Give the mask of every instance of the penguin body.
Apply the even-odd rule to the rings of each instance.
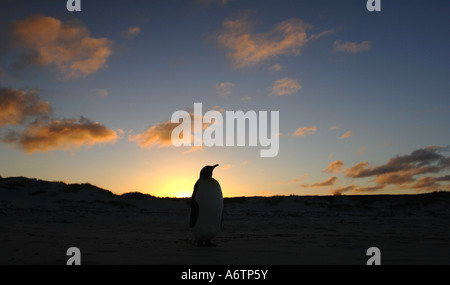
[[[190,221],[189,225],[192,233],[195,239],[199,245],[206,244],[204,245],[210,244],[210,242],[220,231],[222,224],[223,201],[223,197],[220,185],[212,176],[212,172],[217,165],[212,166],[205,166],[202,170],[199,178],[194,187],[194,191],[191,198]]]

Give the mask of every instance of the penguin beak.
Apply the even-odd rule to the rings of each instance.
[[[215,164],[213,167],[213,169],[217,167],[218,165],[219,167],[219,164]]]

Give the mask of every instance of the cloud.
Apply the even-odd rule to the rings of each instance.
[[[390,173],[378,175],[375,180],[379,184],[391,184],[400,185],[413,182],[416,180],[412,177],[411,173],[399,171],[398,173]]]
[[[447,176],[437,177],[426,176],[419,179],[417,181],[414,185],[410,186],[412,187],[410,188],[417,189],[420,191],[436,191],[443,187],[442,186],[442,185],[437,182],[449,182],[450,180],[450,175],[445,175]]]
[[[389,159],[385,164],[374,166],[366,161],[360,162],[349,168],[345,168],[344,163],[340,160],[332,162],[322,171],[328,173],[342,173],[347,177],[354,179],[368,178],[372,178],[372,182],[376,182],[375,186],[360,186],[352,184],[332,189],[329,191],[334,195],[341,195],[347,192],[355,194],[362,193],[371,193],[382,190],[392,185],[397,188],[404,189],[414,189],[418,191],[434,191],[450,189],[450,175],[448,172],[450,169],[450,157],[442,154],[450,150],[450,146],[445,147],[435,146],[428,146],[424,148],[415,150],[406,155],[398,155]],[[312,187],[333,186],[338,179],[335,175],[324,181],[308,185],[303,184],[302,187]],[[440,176],[432,176],[443,172],[447,173]]]
[[[173,123],[169,120],[164,122],[154,125],[150,127],[145,131],[135,135],[129,135],[129,141],[135,142],[142,148],[152,148],[156,146],[161,147],[169,147],[173,146],[171,138],[173,130],[181,124],[177,122]],[[193,131],[194,129],[194,113],[189,111],[191,122],[191,134],[190,134],[193,139],[194,135]],[[184,153],[189,153],[203,148],[200,146],[194,146]],[[223,111],[219,106],[214,106],[212,109],[220,112]],[[203,123],[203,130],[207,128],[207,127],[213,123]]]
[[[234,86],[235,88],[235,84],[234,84],[230,82],[223,82],[219,84],[217,84],[213,87],[216,89],[217,93],[217,95],[223,97],[227,96],[231,94],[231,90]]]
[[[106,66],[107,59],[112,53],[112,42],[106,38],[94,38],[90,36],[90,31],[80,23],[72,21],[63,22],[55,18],[41,15],[35,15],[13,22],[11,28],[12,47],[21,49],[24,53],[24,60],[28,63],[32,63],[44,66],[53,66],[68,78],[72,78],[83,77],[94,73]]]
[[[351,190],[355,193],[371,193],[376,191],[381,190],[384,188],[384,185],[375,185],[377,186],[362,187],[358,187],[358,186]]]
[[[362,193],[372,193],[379,190],[382,190],[384,186],[379,185],[375,186],[366,187],[362,187],[352,184],[351,185],[339,187],[330,191],[330,193],[336,196],[342,195],[347,192],[350,192],[355,194]]]
[[[448,147],[433,146],[415,150],[411,154],[405,155],[399,155],[390,159],[385,164],[377,166],[372,166],[366,161],[358,163],[347,170],[346,177],[358,178],[374,177],[378,185],[410,185],[415,182],[417,182],[410,187],[414,189],[421,189],[429,190],[432,188],[436,190],[440,185],[438,182],[446,182],[450,180],[450,175],[448,175],[436,178],[429,176],[422,177],[417,180],[415,176],[433,173],[439,173],[450,169],[450,157],[445,157],[442,152],[448,151]]]
[[[272,89],[271,95],[277,97],[281,96],[290,95],[300,90],[301,89],[301,85],[294,79],[288,78],[284,78],[279,80],[278,80],[273,84]]]
[[[145,131],[136,135],[130,135],[129,140],[137,143],[142,148],[151,148],[159,144],[159,147],[163,147],[172,146],[171,135],[173,131],[180,123],[172,123],[170,120],[165,122],[157,124],[149,128]]]
[[[316,125],[311,127],[303,127],[296,130],[293,134],[293,136],[297,137],[301,136],[302,137],[306,137],[307,135],[311,135],[315,133],[316,133],[317,129]]]
[[[282,22],[276,25],[271,31],[260,33],[255,33],[252,31],[253,25],[244,17],[223,21],[222,28],[217,37],[219,46],[228,50],[228,56],[233,62],[234,68],[244,68],[251,67],[263,62],[276,58],[281,55],[299,55],[302,47],[310,41],[325,35],[328,31],[313,35],[308,37],[307,31],[311,30],[312,26],[299,19],[293,18]]]
[[[449,157],[445,157],[438,153],[447,149],[439,147],[433,149],[429,148],[419,149],[414,151],[408,155],[397,156],[390,159],[386,164],[374,167],[370,167],[369,163],[366,161],[357,164],[349,169],[348,168],[347,176],[355,178],[366,177],[400,172],[401,171],[411,171],[413,175],[439,171],[450,167]]]
[[[438,177],[426,176],[419,179],[416,183],[411,186],[411,188],[416,189],[419,191],[438,191],[442,189],[449,189],[448,185],[445,186],[437,182],[450,182],[450,175],[445,175],[447,176]]]
[[[339,130],[341,127],[341,125],[334,125],[336,126],[332,126],[328,129],[333,130]]]
[[[347,131],[347,132],[343,134],[340,138],[341,139],[345,139],[350,137],[353,136],[353,132],[349,131]]]
[[[443,181],[450,182],[450,175],[446,175],[446,176],[436,178],[437,181]]]
[[[419,179],[411,188],[415,189],[430,190],[430,188],[434,190],[438,185],[436,182],[437,182],[436,178],[428,176],[427,176]]]
[[[77,119],[56,119],[48,116],[52,109],[50,103],[41,101],[35,90],[28,92],[21,90],[0,87],[0,127],[10,124],[16,127],[0,135],[0,141],[11,144],[17,144],[25,153],[44,152],[55,149],[67,150],[71,148],[78,148],[84,145],[91,146],[98,143],[116,142],[119,136],[116,132],[96,122],[93,122],[81,116]],[[28,119],[34,119],[33,123],[25,124]],[[18,127],[24,127],[22,131]],[[124,131],[119,130],[119,133]]]
[[[19,125],[29,118],[50,112],[51,108],[50,103],[41,101],[37,95],[36,97],[36,90],[26,91],[2,87],[0,85],[0,127],[10,124],[13,125]]]
[[[323,172],[330,173],[340,173],[342,168],[344,167],[344,164],[342,160],[336,160],[338,161],[331,162],[323,171]]]
[[[278,72],[282,70],[284,68],[279,64],[275,64],[271,66],[270,69],[271,71]]]
[[[356,188],[357,186],[352,184],[348,186],[345,186],[339,187],[330,191],[334,196],[339,196],[346,192],[350,191]]]
[[[242,101],[247,101],[251,100],[251,97],[249,96],[245,96],[240,99]]]
[[[31,153],[39,151],[44,152],[55,149],[67,150],[73,148],[78,148],[84,145],[91,146],[95,144],[116,142],[119,137],[116,132],[96,122],[93,122],[83,117],[76,119],[51,119],[47,117],[40,117],[26,127],[23,132],[11,132],[2,138],[3,142],[14,143],[18,143],[19,147],[27,153]]]
[[[136,27],[131,27],[127,30],[119,33],[120,37],[130,40],[134,38],[138,35],[139,35],[141,31],[140,27],[134,26]]]
[[[227,170],[231,168],[231,165],[229,164],[224,165],[222,166],[222,170]]]
[[[354,42],[343,42],[339,40],[336,40],[333,44],[333,51],[336,52],[342,52],[355,54],[359,52],[367,52],[371,49],[372,45],[371,41],[364,41],[360,43]]]
[[[330,186],[335,185],[333,184],[339,180],[338,177],[334,176],[333,176],[321,182],[317,182],[313,184],[302,184],[301,187],[308,187],[312,188],[319,187]]]
[[[366,161],[362,161],[364,162],[357,163],[352,167],[347,170],[347,172],[346,176],[354,178],[358,178],[372,176],[373,174],[371,173],[367,174],[362,174],[362,172],[366,171],[366,169],[369,165],[370,164]]]
[[[360,162],[349,168],[345,168],[344,163],[339,160],[332,162],[322,171],[328,173],[342,173],[347,177],[354,179],[373,178],[372,182],[376,182],[376,185],[370,186],[360,186],[352,184],[332,189],[329,192],[334,195],[341,195],[348,192],[355,194],[364,193],[371,193],[382,190],[392,185],[398,189],[414,189],[418,191],[427,191],[450,190],[450,174],[447,173],[450,169],[450,156],[443,155],[444,152],[450,151],[450,146],[445,147],[435,146],[428,146],[424,148],[415,150],[406,155],[398,155],[389,159],[385,164],[374,166],[366,161]],[[333,186],[338,180],[337,176],[332,176],[324,181],[311,184],[302,184],[301,187],[316,187]],[[288,183],[293,181],[280,181],[280,184]],[[444,173],[444,175],[438,176],[430,176]]]

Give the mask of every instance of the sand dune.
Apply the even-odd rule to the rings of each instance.
[[[65,253],[69,247],[78,247],[81,251],[82,264],[332,264],[366,264],[366,249],[375,246],[381,249],[381,264],[450,264],[450,193],[444,192],[416,195],[336,196],[245,197],[225,199],[223,230],[215,240],[220,246],[212,248],[199,248],[190,244],[191,237],[188,227],[188,199],[162,199],[139,193],[117,195],[89,184],[69,184],[18,177],[14,178],[0,178],[0,264],[65,264],[68,258]]]

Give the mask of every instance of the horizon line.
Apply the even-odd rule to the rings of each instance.
[[[383,193],[357,194],[345,194],[311,195],[307,195],[291,194],[281,195],[277,194],[264,196],[265,195],[241,196],[224,196],[223,199],[244,198],[266,198],[289,197],[336,197],[345,196],[349,197],[360,196],[415,196],[431,194],[442,193],[450,193],[450,191],[446,190],[434,190],[436,191],[427,192],[395,194]],[[159,196],[144,192],[136,191],[125,192],[121,194],[115,193],[112,191],[95,185],[88,182],[80,183],[69,183],[62,181],[55,181],[45,180],[33,177],[33,178],[22,176],[16,176],[4,177],[0,175],[0,179],[10,179],[19,178],[39,181],[51,183],[61,183],[67,185],[85,185],[97,188],[103,191],[108,192],[115,196],[123,196],[135,194],[141,195],[159,199],[177,199],[181,200],[190,199],[190,196],[183,197],[169,196]]]

